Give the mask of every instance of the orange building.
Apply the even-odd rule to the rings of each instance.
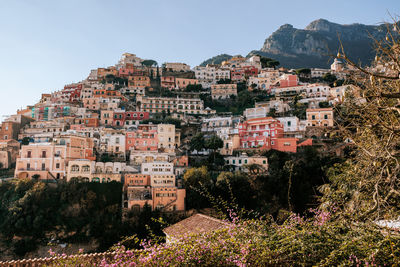
[[[158,148],[158,144],[157,125],[140,125],[139,129],[133,132],[126,132],[126,150],[128,151],[132,149],[132,150],[143,151],[156,151]]]
[[[124,185],[125,187],[132,186],[149,186],[150,184],[150,175],[142,174],[126,174],[125,177]]]
[[[54,138],[54,143],[61,145],[66,145],[67,149],[66,159],[67,161],[77,159],[84,159],[95,160],[96,158],[93,151],[94,147],[94,143],[93,139],[82,135],[72,134],[65,134]]]
[[[142,87],[140,88],[150,87],[150,78],[146,76],[129,76],[128,81],[128,85],[131,87]]]
[[[306,112],[307,122],[307,126],[318,126],[331,127],[334,125],[333,118],[333,109],[331,108],[318,108],[316,109],[307,109]]]
[[[112,65],[112,67],[104,68],[98,68],[97,71],[97,75],[98,79],[104,78],[108,75],[112,75],[117,76],[118,72],[118,71],[115,66],[114,68]]]
[[[99,119],[97,118],[75,118],[75,124],[80,124],[85,126],[86,127],[98,127],[99,125]]]
[[[175,87],[175,77],[173,76],[165,76],[161,77],[161,87],[170,89],[174,89]]]
[[[178,89],[184,89],[189,85],[197,85],[199,83],[197,79],[193,79],[179,78],[175,78],[175,88]]]
[[[150,206],[154,210],[156,209],[164,211],[181,211],[185,210],[185,203],[186,193],[185,189],[180,189],[176,187],[152,187],[148,184],[142,184],[144,185],[127,186],[127,207],[130,209],[140,210],[146,205]],[[141,182],[145,182],[145,179],[138,179],[133,181]]]

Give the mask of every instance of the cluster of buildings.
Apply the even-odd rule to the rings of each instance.
[[[192,69],[186,63],[166,63],[161,66],[144,64],[144,60],[133,54],[125,53],[115,66],[92,70],[85,80],[64,86],[61,90],[42,95],[38,102],[5,119],[0,126],[0,168],[15,168],[14,178],[25,178],[105,183],[114,181],[123,183],[123,202],[125,207],[139,209],[147,205],[153,208],[168,211],[185,210],[185,188],[182,179],[192,157],[209,153],[208,151],[190,151],[189,144],[191,137],[200,132],[207,138],[216,135],[222,139],[224,145],[219,151],[225,158],[226,165],[237,171],[248,171],[248,165],[257,165],[263,170],[268,171],[268,158],[258,155],[248,157],[249,151],[258,152],[272,149],[295,153],[300,147],[313,145],[318,136],[315,129],[324,129],[334,126],[334,112],[332,106],[344,101],[346,92],[355,88],[344,86],[332,88],[325,84],[313,84],[301,83],[297,75],[287,71],[261,67],[260,57],[254,56],[249,58],[235,57],[218,65],[198,66]],[[209,94],[214,101],[223,101],[238,94],[238,83],[246,83],[249,91],[260,90],[271,96],[269,101],[257,103],[240,115],[222,114],[204,105],[201,94]],[[291,114],[294,100],[306,106],[304,117],[299,118]],[[167,89],[173,96],[156,96],[149,94],[155,87]],[[342,65],[335,60],[331,71],[345,76]],[[187,88],[199,85],[201,92],[187,92]],[[179,121],[179,125],[162,121],[167,117]],[[328,107],[319,108],[321,102],[328,103]]]

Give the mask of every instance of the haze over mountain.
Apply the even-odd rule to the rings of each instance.
[[[350,58],[363,64],[369,64],[375,55],[373,38],[379,40],[385,38],[387,31],[387,26],[383,24],[377,26],[354,23],[355,24],[344,25],[333,23],[323,19],[312,21],[305,29],[298,29],[289,24],[284,24],[266,39],[261,49],[251,51],[248,56],[256,54],[272,58],[280,61],[281,65],[289,68],[312,67],[317,67],[328,68],[333,59],[329,55],[336,55],[339,45],[339,37],[347,54]],[[202,63],[203,64],[210,61],[216,63],[221,57],[216,56]]]

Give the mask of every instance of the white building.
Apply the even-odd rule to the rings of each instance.
[[[314,84],[310,85],[309,84],[306,88],[306,95],[308,98],[319,97],[326,97],[330,96],[330,91],[331,87],[326,85]]]
[[[258,118],[266,117],[268,112],[266,107],[256,107],[254,108],[248,108],[244,111],[244,115],[247,119]]]
[[[204,88],[209,88],[218,81],[222,79],[230,79],[230,70],[228,69],[217,68],[213,66],[207,66],[209,65],[205,66],[207,67],[197,66],[192,70],[195,72],[195,76],[196,78],[202,86]]]
[[[331,70],[329,69],[313,68],[311,70],[311,78],[321,78],[326,74],[331,72]]]
[[[299,127],[300,121],[297,117],[293,116],[291,117],[281,117],[275,118],[280,121],[284,127],[284,132],[292,132],[299,131]]]
[[[269,100],[271,101],[261,102],[256,102],[255,104],[255,108],[261,107],[265,107],[266,108],[266,112],[267,114],[273,109],[274,109],[276,113],[281,113],[286,112],[290,110],[290,108],[289,104],[281,100]]]
[[[104,129],[100,134],[100,151],[110,153],[122,158],[125,158],[125,146],[126,148],[125,134],[121,131],[112,130],[108,130]]]
[[[344,69],[344,65],[342,61],[341,61],[336,58],[335,58],[333,63],[331,65],[331,70],[335,72],[339,72],[343,70]]]
[[[141,164],[141,172],[142,174],[155,175],[172,175],[174,174],[173,167],[173,163],[167,162],[145,162]]]
[[[143,65],[141,64],[142,62],[144,60],[138,57],[134,54],[128,53],[124,53],[118,63],[119,64],[116,64],[117,69],[119,69],[123,67],[127,64],[132,64],[136,67],[139,67]]]
[[[226,164],[233,166],[234,166],[236,172],[237,171],[248,171],[248,170],[247,166],[250,165],[255,164],[260,166],[264,171],[268,170],[268,160],[266,157],[258,156],[254,156],[250,157],[245,153],[240,154],[242,155],[236,156],[230,156],[225,158]]]
[[[218,116],[217,117],[207,118],[203,119],[201,130],[201,131],[206,133],[215,132],[219,131],[221,128],[226,127],[234,127],[236,123],[233,122],[238,120],[238,118],[235,120],[235,118],[231,116],[226,117],[222,117]]]

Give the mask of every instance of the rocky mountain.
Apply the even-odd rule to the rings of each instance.
[[[351,59],[364,64],[369,64],[374,56],[374,39],[380,40],[386,37],[387,30],[387,26],[383,24],[375,26],[371,25],[355,24],[344,25],[333,23],[323,19],[312,21],[305,29],[297,29],[289,24],[282,25],[281,27],[265,40],[263,47],[258,51],[252,51],[250,54],[256,53],[279,60],[282,65],[289,68],[308,67],[328,67],[333,60],[329,55],[336,55],[340,44],[339,37],[346,51],[346,53]]]
[[[282,65],[289,68],[312,67],[317,67],[328,68],[333,60],[330,56],[336,55],[339,47],[339,37],[347,54],[351,59],[364,64],[369,64],[375,56],[374,49],[374,42],[373,38],[380,40],[386,37],[387,31],[387,25],[383,24],[379,25],[350,24],[344,25],[333,23],[323,19],[312,21],[305,29],[298,29],[289,24],[283,25],[266,39],[263,46],[260,50],[253,50],[247,56],[257,54],[278,60]],[[201,65],[211,64],[218,64],[232,56],[223,54],[204,61]]]

